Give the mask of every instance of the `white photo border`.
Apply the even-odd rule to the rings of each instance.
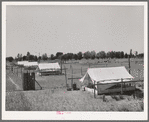
[[[2,2],[2,120],[147,120],[148,118],[148,69],[148,6],[147,2]],[[66,112],[65,111],[63,115],[59,115],[55,113],[57,112],[45,111],[6,111],[5,108],[6,84],[6,68],[5,70],[6,62],[6,13],[6,7],[9,5],[18,5],[16,6],[25,5],[74,5],[101,5],[120,6],[144,6],[144,111],[142,112],[92,112],[76,111]]]

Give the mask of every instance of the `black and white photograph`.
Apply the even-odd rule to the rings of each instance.
[[[2,119],[7,120],[147,120],[148,110],[148,81],[147,77],[148,59],[148,43],[147,28],[148,24],[147,15],[147,2],[2,2]]]

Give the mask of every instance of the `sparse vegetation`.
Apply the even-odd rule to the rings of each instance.
[[[43,88],[43,90],[39,90],[38,86],[36,84],[36,90],[34,91],[16,91],[15,86],[11,85],[8,85],[10,81],[9,81],[7,76],[7,78],[6,84],[7,82],[6,103],[6,110],[11,111],[142,111],[144,110],[143,95],[143,90],[141,94],[141,92],[136,92],[136,96],[138,96],[134,99],[131,95],[107,95],[105,96],[106,100],[104,103],[101,95],[98,95],[96,99],[95,99],[93,94],[88,92],[83,91],[85,90],[71,91],[67,91],[66,86],[65,76],[64,75],[48,76],[43,76],[43,77],[36,75],[36,79],[40,84]],[[86,60],[82,59],[77,63],[73,63],[73,61],[68,62],[64,64],[67,69],[67,78],[71,77],[71,72],[70,65],[72,65],[73,69],[74,77],[82,77],[81,74],[81,66],[83,76],[86,72],[89,65],[90,63],[90,67],[105,67],[104,59],[99,59],[101,60],[96,59],[92,60]],[[107,64],[108,68],[110,66],[122,66],[120,65],[128,66],[127,59],[118,59],[114,60],[114,59],[110,61],[112,62]],[[7,75],[9,75],[14,81],[17,84],[21,87],[22,85],[21,76],[20,72],[18,76],[7,70]],[[134,71],[141,67],[142,69],[139,69],[143,71],[143,67],[142,65],[137,66],[142,63],[140,59],[137,64],[133,65],[131,65],[132,72],[131,72],[135,79],[139,79],[140,77],[139,75],[135,75]],[[81,88],[82,84],[77,80],[79,79],[74,79],[73,82],[77,84],[77,87]],[[143,84],[144,83],[138,83],[138,86],[142,88]],[[70,87],[71,83],[69,80],[68,82],[67,82]],[[143,72],[141,78],[143,78]],[[134,61],[132,62],[135,62],[135,58]],[[100,63],[97,62],[99,61]]]

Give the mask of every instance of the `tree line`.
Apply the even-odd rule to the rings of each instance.
[[[132,52],[132,48],[130,51],[130,54],[125,53],[122,51],[108,51],[107,53],[104,51],[100,51],[97,53],[94,51],[86,51],[85,53],[79,52],[75,54],[76,53],[71,53],[63,54],[62,52],[58,52],[54,55],[55,54],[50,54],[52,55],[48,56],[47,53],[45,53],[40,56],[38,56],[30,54],[30,52],[27,52],[27,54],[23,56],[23,55],[18,53],[18,54],[15,58],[15,59],[12,57],[6,57],[6,60],[12,62],[13,60],[18,61],[34,61],[47,60],[51,60],[60,59],[64,61],[75,59],[73,60],[80,60],[84,58],[85,59],[95,59],[95,58],[99,59],[112,58],[110,59],[117,58],[128,58],[129,55],[132,58],[142,58],[144,57],[144,53],[137,54],[139,53],[136,50],[133,54]]]

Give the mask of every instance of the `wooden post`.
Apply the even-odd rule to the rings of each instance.
[[[73,91],[73,68],[71,66],[72,70],[72,76],[71,85]]]
[[[11,66],[11,70],[13,74],[13,66]]]
[[[94,98],[96,98],[95,91],[95,80],[94,83]]]
[[[138,73],[139,79],[139,81],[141,76],[140,73],[140,69],[138,69]]]
[[[82,66],[81,68],[81,77],[82,75]]]
[[[131,74],[130,69],[131,68],[130,65],[130,56],[128,56],[128,60],[129,66],[129,74]]]
[[[31,83],[32,81],[31,85],[32,83],[31,90],[35,90],[35,73],[33,72],[31,73],[32,79]]]
[[[18,66],[17,68],[17,77],[18,75]]]
[[[62,58],[61,60],[61,75],[62,73]]]
[[[103,102],[105,102],[105,94],[103,94]]]
[[[67,83],[67,78],[66,69],[64,65],[65,71],[65,76],[66,84],[66,88],[68,86]]]
[[[22,66],[21,68],[21,76],[22,74]]]
[[[121,79],[121,94],[123,94],[123,79]]]

